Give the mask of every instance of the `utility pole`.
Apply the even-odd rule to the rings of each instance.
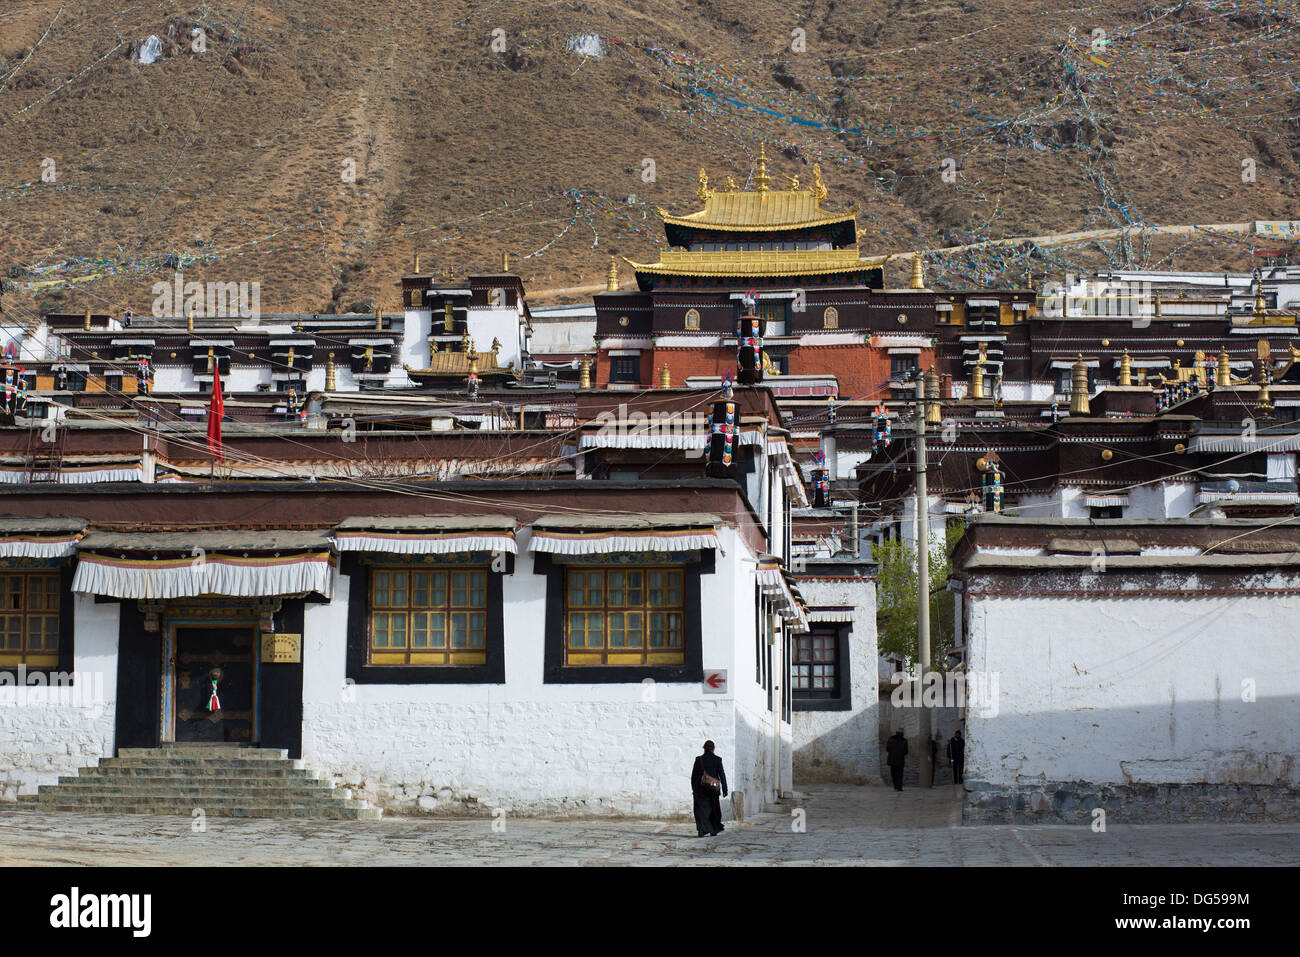
[[[918,742],[915,746],[918,758],[920,788],[928,788],[933,786],[933,763],[930,751],[931,733],[931,716],[923,698],[924,681],[930,660],[929,554],[929,539],[926,434],[927,407],[925,389],[925,378],[918,366],[916,382],[916,444],[917,458],[915,487],[916,491],[917,574],[918,592],[917,625],[918,629],[917,686],[912,698],[913,707],[918,707]]]

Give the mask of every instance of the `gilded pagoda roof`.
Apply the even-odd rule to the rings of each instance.
[[[856,205],[846,212],[838,213],[823,209],[811,188],[795,190],[737,191],[710,192],[702,210],[682,216],[675,216],[659,207],[658,211],[666,225],[677,225],[712,230],[756,232],[802,229],[853,221],[859,209]]]
[[[798,177],[788,177],[788,189],[769,189],[765,150],[761,146],[752,190],[740,190],[730,176],[725,189],[710,189],[705,169],[700,170],[697,196],[704,208],[678,217],[657,206],[666,227],[684,227],[708,231],[747,232],[784,232],[840,224],[855,224],[858,205],[843,213],[822,209],[821,203],[828,197],[819,166],[814,164],[812,182],[801,186]]]
[[[768,277],[834,274],[881,267],[887,257],[862,258],[856,248],[841,249],[770,251],[716,251],[664,250],[658,263],[644,264],[623,259],[639,273],[704,277]]]

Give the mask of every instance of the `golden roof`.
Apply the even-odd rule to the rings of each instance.
[[[510,366],[500,367],[497,357],[500,346],[499,342],[494,340],[493,347],[489,353],[476,352],[471,341],[466,343],[467,348],[460,351],[434,351],[430,354],[428,367],[423,369],[415,369],[407,365],[403,366],[410,375],[421,376],[468,377],[473,363],[473,371],[480,376],[499,375],[509,375],[519,378],[519,373]]]
[[[726,190],[709,189],[706,172],[700,169],[700,185],[696,193],[705,208],[683,216],[675,216],[658,206],[657,211],[666,224],[733,231],[765,231],[807,228],[854,220],[860,208],[856,205],[846,212],[838,213],[823,209],[820,205],[827,195],[819,166],[813,166],[813,184],[800,188],[797,177],[791,178],[789,190],[771,190],[767,188],[769,179],[766,172],[765,153],[761,152],[755,179],[757,189],[753,191],[738,190],[729,176]]]
[[[812,192],[804,190],[769,190],[762,192],[713,192],[706,201],[704,209],[684,216],[673,216],[661,207],[657,210],[665,223],[704,229],[719,229],[733,231],[764,231],[798,229],[832,224],[854,220],[859,209],[856,205],[844,214],[823,210]]]
[[[645,264],[623,259],[638,272],[651,274],[709,277],[812,275],[844,272],[881,266],[887,257],[862,258],[856,248],[845,249],[770,251],[711,251],[663,250],[659,263]]]

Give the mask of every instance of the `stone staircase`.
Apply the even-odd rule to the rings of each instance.
[[[383,811],[332,786],[298,761],[288,759],[286,751],[227,744],[203,745],[165,745],[157,749],[123,748],[116,758],[103,758],[96,767],[82,768],[77,775],[61,776],[57,785],[40,785],[37,794],[19,796],[19,805],[34,809],[95,813],[179,815],[190,817],[200,808],[206,816],[236,818],[301,818],[335,820],[378,820]]]

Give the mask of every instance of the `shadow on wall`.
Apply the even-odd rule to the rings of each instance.
[[[1138,709],[1089,709],[983,716],[973,708],[968,718],[963,822],[974,823],[1170,823],[1196,821],[1279,823],[1300,821],[1300,696],[1261,698],[1251,703],[1206,701],[1154,704]]]
[[[793,755],[794,786],[797,790],[801,785],[824,783],[874,784],[879,782],[880,759],[877,742],[877,708],[873,707],[856,713],[828,712],[845,716],[843,723],[799,743]],[[802,716],[823,713],[795,711],[794,716],[796,736],[801,732],[800,720]]]

